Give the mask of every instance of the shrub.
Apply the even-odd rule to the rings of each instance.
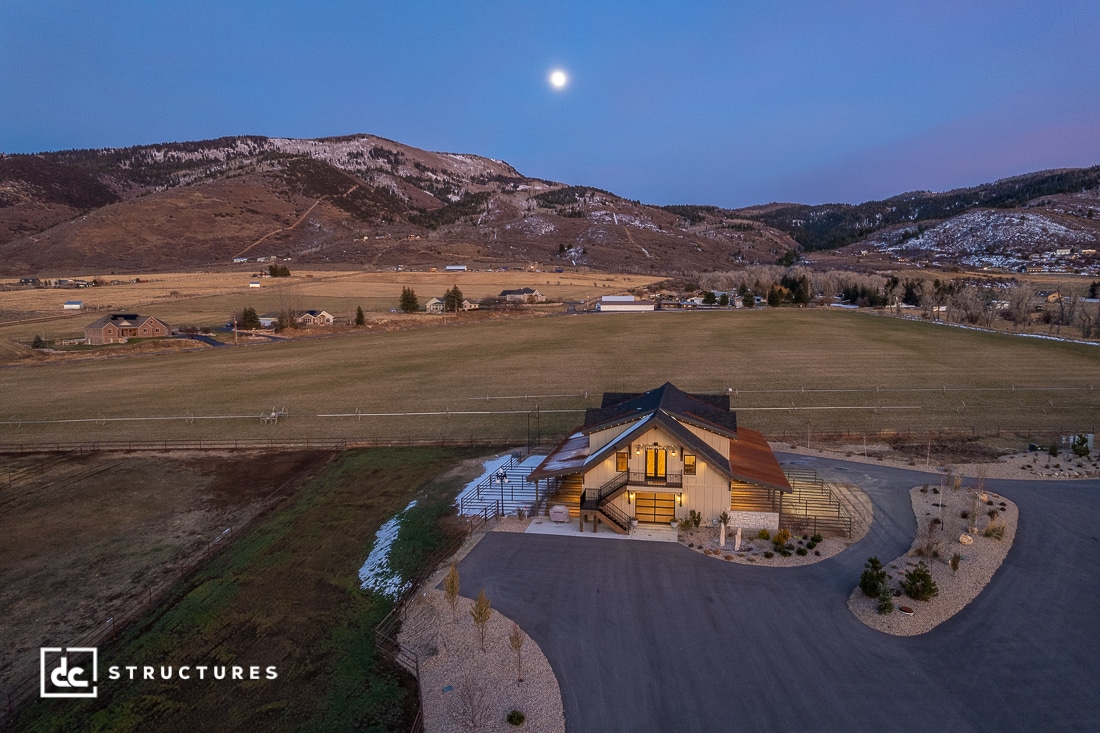
[[[815,534],[810,538],[814,543],[819,543],[823,541],[823,537],[819,534]]]
[[[782,557],[789,557],[791,556],[791,552],[789,550],[783,549],[780,553]]]
[[[877,609],[879,614],[886,614],[894,611],[893,594],[888,585],[884,583],[877,597],[878,602]]]
[[[991,500],[987,500],[986,503],[989,506],[994,506],[995,504],[995,502],[994,501],[990,499]]]
[[[701,523],[702,517],[700,513],[695,510],[689,510],[689,519],[692,527],[699,527]]]
[[[693,527],[692,519],[689,517],[685,517],[679,521],[679,528],[686,531]]]
[[[937,517],[933,518],[932,517],[931,524],[934,525],[938,525],[942,523],[941,519]]]
[[[932,489],[932,493],[934,494],[938,494],[940,493],[938,488],[937,487],[933,487]]]
[[[956,552],[952,556],[949,562],[949,564],[954,574],[958,569],[961,562],[962,556],[960,553]]]
[[[799,547],[796,551],[796,553],[800,556],[804,556],[808,554],[808,550],[807,549],[803,547]]]
[[[816,547],[817,543],[811,540],[811,541],[806,544],[806,548],[810,550],[812,550]]]
[[[999,513],[996,509],[992,509],[987,512],[987,514],[991,521],[996,519],[999,514]]]
[[[990,524],[984,531],[983,536],[999,540],[1003,540],[1005,526],[1002,524]]]
[[[506,721],[513,726],[521,726],[525,721],[525,715],[521,711],[513,710],[507,715]]]
[[[967,519],[969,516],[969,511],[967,510],[962,510],[959,515],[961,519]]]
[[[859,587],[864,594],[869,597],[878,597],[883,589],[887,584],[888,577],[886,572],[878,558],[873,556],[869,558],[865,565],[865,569],[861,575],[859,583]]]
[[[820,551],[816,550],[814,550],[814,555],[816,556],[820,556]]]
[[[774,557],[774,553],[771,551],[764,551],[763,554],[764,557],[769,559],[773,557]]]
[[[757,535],[757,538],[763,540],[770,540],[771,536],[767,529],[760,529]]]
[[[916,600],[927,601],[938,594],[938,588],[932,578],[929,567],[921,560],[917,566],[907,571],[901,582],[902,588],[906,595]]]

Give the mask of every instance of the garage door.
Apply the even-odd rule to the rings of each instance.
[[[639,522],[658,523],[667,523],[675,518],[675,493],[659,493],[639,492],[635,494],[636,511],[635,515]]]

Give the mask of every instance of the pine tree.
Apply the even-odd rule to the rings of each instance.
[[[361,306],[357,306],[356,313],[354,323],[355,326],[360,327],[365,325],[365,318],[364,313]]]
[[[245,307],[242,311],[238,319],[238,327],[247,330],[257,329],[261,327],[259,316],[253,307]]]
[[[419,310],[419,305],[417,297],[414,291],[408,287],[403,287],[400,299],[400,309],[407,314]]]
[[[451,289],[447,291],[444,297],[444,312],[448,311],[458,313],[461,308],[463,300],[463,293],[455,284]]]

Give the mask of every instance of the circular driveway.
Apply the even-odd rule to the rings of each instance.
[[[825,477],[857,483],[874,501],[875,520],[868,535],[844,553],[815,565],[790,569],[761,568],[717,561],[678,545],[489,532],[459,566],[464,594],[473,597],[483,586],[495,609],[518,622],[546,653],[561,686],[568,732],[805,730],[980,731],[1096,730],[1100,723],[1100,612],[1100,482],[986,481],[988,489],[1013,499],[1021,510],[1015,544],[990,585],[963,611],[926,635],[898,638],[865,628],[845,606],[869,555],[888,561],[909,550],[916,526],[907,491],[914,485],[938,481],[936,475],[864,464],[796,457]]]

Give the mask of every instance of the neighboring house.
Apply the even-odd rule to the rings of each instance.
[[[584,425],[571,434],[527,477],[529,481],[548,479],[557,486],[558,496],[578,497],[566,500],[574,517],[580,515],[582,531],[586,520],[601,521],[620,533],[629,533],[631,522],[668,524],[696,510],[707,523],[726,512],[731,515],[730,527],[775,529],[780,525],[781,495],[793,490],[763,434],[738,426],[727,395],[688,394],[668,383],[645,393],[604,393],[602,407],[587,410]]]
[[[600,312],[646,312],[655,310],[655,303],[652,301],[643,301],[635,300],[634,296],[605,296],[600,299],[596,306],[596,310]]]
[[[546,297],[537,290],[525,287],[517,290],[505,290],[500,293],[499,298],[512,303],[537,303],[546,301]]]
[[[464,272],[468,269],[466,265],[448,265],[444,267],[446,272]]]
[[[444,313],[445,298],[433,298],[426,303],[426,312],[431,313]],[[466,311],[478,309],[479,305],[467,299],[463,299],[461,306],[461,311]]]
[[[332,325],[334,321],[334,317],[326,311],[322,310],[307,310],[295,312],[293,316],[294,321],[299,325],[308,327],[313,326]],[[278,312],[268,312],[259,316],[260,324],[262,328],[274,328],[278,326],[280,318],[282,314]]]
[[[71,300],[63,303],[62,308],[65,310],[82,310],[83,306],[82,301],[76,300]]]
[[[107,314],[85,327],[85,336],[89,344],[98,344],[121,343],[132,338],[144,338],[165,337],[170,335],[170,329],[168,325],[154,317],[135,314]]]
[[[295,315],[295,320],[299,325],[308,326],[313,326],[332,325],[334,321],[334,317],[326,311],[322,310],[306,310]]]

